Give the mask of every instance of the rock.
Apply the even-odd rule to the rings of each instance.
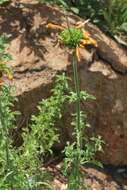
[[[123,178],[121,179],[120,175],[116,174],[115,170],[115,175],[110,172],[106,171],[106,169],[104,168],[100,169],[96,167],[89,165],[90,166],[81,167],[82,174],[84,174],[84,184],[88,187],[93,190],[114,190],[127,189],[127,185],[126,181],[123,180]],[[65,190],[67,186],[67,182],[66,178],[61,175],[61,166],[63,166],[63,163],[58,164],[60,165],[53,165],[43,169],[50,171],[52,174],[52,176],[54,176],[52,184],[56,190]],[[58,166],[61,165],[60,167]]]
[[[69,76],[72,77],[71,57],[67,49],[63,49],[56,45],[55,47],[55,41],[57,38],[57,31],[50,31],[45,28],[46,23],[53,22],[59,24],[65,24],[66,20],[63,13],[57,7],[55,8],[49,6],[38,4],[26,3],[22,2],[22,9],[18,7],[16,9],[12,4],[7,8],[0,8],[0,33],[4,33],[10,36],[11,42],[8,51],[14,59],[10,63],[14,69],[14,78],[13,83],[16,87],[16,95],[19,101],[16,104],[15,108],[21,111],[21,116],[18,122],[18,133],[22,128],[28,124],[31,114],[36,113],[36,104],[43,98],[50,96],[50,91],[53,86],[54,77],[59,73],[66,71]],[[82,60],[79,65],[79,73],[81,84],[81,89],[86,90],[91,94],[95,95],[96,102],[82,103],[82,108],[87,112],[89,121],[91,125],[91,134],[101,134],[105,142],[104,153],[97,156],[103,163],[117,165],[127,165],[127,93],[127,77],[126,73],[127,69],[127,51],[121,47],[114,41],[101,32],[98,28],[89,23],[86,26],[90,33],[94,35],[98,42],[98,47],[97,51],[98,59],[92,59],[92,53],[82,50]],[[65,141],[72,138],[68,114],[71,110],[71,107],[65,114],[64,122],[66,125],[64,129],[60,126],[61,134],[64,130],[64,134],[61,135],[61,147],[63,147]],[[80,20],[78,16],[70,15],[69,20],[70,24],[73,24]]]
[[[80,70],[81,84],[81,89],[85,89],[96,97],[96,101],[88,106],[84,105],[85,109],[88,110],[88,117],[92,127],[91,132],[99,134],[103,137],[105,141],[105,145],[104,154],[100,154],[99,157],[104,163],[116,165],[127,165],[125,158],[127,155],[126,147],[127,143],[126,139],[127,133],[127,126],[126,122],[127,114],[126,112],[127,108],[127,86],[126,84],[127,76],[120,75],[115,72],[104,63],[95,62],[89,69]]]
[[[127,73],[127,49],[122,48],[122,46],[121,45],[117,43],[112,39],[108,36],[107,36],[95,26],[89,23],[87,25],[86,23],[86,28],[92,35],[97,41],[98,43],[98,50],[97,50],[99,57],[111,65],[115,71],[122,73]]]

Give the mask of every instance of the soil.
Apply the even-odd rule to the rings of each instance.
[[[86,165],[88,166],[82,166],[81,169],[84,173],[85,177],[85,182],[90,186],[92,190],[127,190],[127,166],[119,167],[114,167],[110,165],[105,165],[104,168],[101,169],[97,167],[90,165]],[[49,171],[53,174],[54,178],[52,183],[56,189],[57,190],[64,190],[66,186],[66,179],[62,174],[60,170],[61,164],[61,159],[59,156],[57,157],[53,156],[55,157],[49,159],[51,160],[47,163],[45,163],[45,169]],[[18,14],[18,18],[19,16],[19,12],[16,14],[16,7],[18,7],[20,6],[20,2],[25,3],[31,3],[31,0],[24,0],[20,1],[12,1],[15,13],[15,18],[11,18],[11,15],[9,19],[16,20]],[[14,27],[13,25],[10,29],[11,30],[13,34],[12,36],[13,38],[16,34],[17,36],[16,22]],[[0,32],[1,34],[5,32],[3,29],[3,32],[0,28]],[[9,26],[5,26],[4,29],[7,30],[5,29]],[[4,9],[8,9],[8,4],[7,7]],[[33,1],[32,1],[33,3],[35,2]],[[26,66],[25,64],[24,68]],[[13,31],[12,29],[13,27]]]

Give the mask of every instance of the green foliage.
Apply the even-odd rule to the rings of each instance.
[[[27,180],[30,184],[32,190],[38,185],[37,190],[41,189],[42,187],[46,189],[51,189],[46,178],[45,179],[45,174],[42,172],[40,167],[42,163],[44,155],[48,152],[50,153],[52,152],[51,148],[55,142],[58,142],[59,138],[58,132],[55,127],[55,123],[60,119],[62,115],[61,114],[64,107],[64,104],[66,99],[65,92],[66,92],[68,88],[67,79],[64,74],[60,76],[57,76],[54,89],[52,91],[52,96],[44,100],[43,100],[39,103],[38,110],[39,111],[37,115],[32,116],[32,123],[30,126],[30,132],[28,129],[24,131],[23,137],[24,141],[23,145],[21,148],[21,156],[19,160],[19,165],[21,173],[23,173],[25,177],[27,173]],[[27,190],[26,186],[25,189]]]
[[[48,184],[47,173],[41,171],[42,158],[47,151],[51,152],[51,148],[54,143],[58,140],[58,135],[57,131],[54,126],[56,121],[61,118],[61,114],[63,107],[64,109],[64,104],[66,100],[66,96],[63,95],[68,89],[67,79],[64,74],[62,76],[58,76],[55,83],[55,87],[52,91],[52,95],[50,98],[41,101],[38,107],[39,112],[38,115],[32,117],[32,123],[30,131],[25,130],[23,134],[24,143],[20,148],[16,149],[12,146],[12,141],[9,136],[10,130],[15,128],[15,114],[17,113],[11,111],[11,107],[13,106],[14,99],[11,94],[11,88],[8,86],[3,86],[0,92],[0,167],[1,171],[0,178],[0,189],[3,190],[33,190],[35,189],[40,190],[43,188],[49,190],[53,188]]]
[[[9,137],[9,131],[14,127],[15,113],[16,112],[12,112],[10,108],[13,104],[14,98],[11,96],[10,89],[8,86],[3,86],[1,91],[0,92],[0,168],[1,172],[0,177],[0,189],[5,190],[13,190],[13,184],[15,181],[15,171],[14,166],[15,168],[14,161],[14,156],[11,143],[12,143],[10,138]]]
[[[101,15],[101,10],[104,5],[103,1],[99,0],[78,0],[80,1],[75,1],[75,3],[73,5],[74,7],[72,7],[72,6],[71,2],[69,6],[70,6],[73,12],[73,8],[75,7],[76,7],[78,11],[77,11],[79,15],[89,17],[87,18],[95,19],[99,18],[97,17]]]
[[[59,136],[57,132],[57,130],[54,126],[58,119],[59,120],[62,116],[62,114],[61,113],[64,108],[64,104],[66,99],[65,92],[66,91],[68,87],[67,83],[67,79],[64,74],[62,76],[58,76],[56,80],[54,89],[52,91],[53,94],[52,95],[50,98],[43,100],[40,102],[38,108],[39,112],[37,116],[33,116],[32,119],[32,125],[29,127],[31,128],[30,135],[33,137],[30,137],[36,141],[35,143],[41,155],[42,154],[51,150],[52,145],[56,142],[58,142]],[[34,147],[34,142],[33,145]]]
[[[73,28],[69,28],[62,31],[59,36],[60,40],[67,46],[71,48],[75,48],[80,42],[80,41],[83,37],[83,33],[82,30],[74,27]]]
[[[8,44],[8,40],[4,35],[0,37],[0,57],[2,61],[9,61],[11,58],[11,56],[6,53],[5,52],[6,47],[7,49]]]
[[[106,23],[106,25],[108,28],[112,33],[125,32],[127,31],[127,26],[126,28],[127,20],[127,0],[109,0],[107,3],[106,7],[104,8],[103,13],[104,19]]]
[[[6,63],[10,60],[12,59],[10,55],[7,53],[5,51],[8,45],[8,40],[5,36],[1,36],[0,39],[0,72],[1,74],[0,79],[4,73],[5,74],[10,78],[12,78],[12,70]]]
[[[89,137],[85,134],[88,127],[89,129],[90,125],[86,121],[87,119],[86,114],[84,114],[81,110],[80,113],[73,114],[73,120],[72,125],[74,128],[74,133],[73,133],[75,141],[71,144],[68,142],[64,150],[65,155],[64,164],[64,175],[68,177],[68,185],[67,190],[88,190],[89,188],[85,185],[83,180],[84,176],[83,177],[82,173],[80,169],[80,166],[88,163],[92,163],[99,166],[100,167],[102,167],[101,163],[96,160],[95,157],[96,152],[101,151],[102,151],[102,144],[104,143],[101,137],[100,136],[94,137]],[[92,99],[93,101],[93,96],[90,95],[84,91],[84,93],[82,92],[84,95],[82,98],[80,95],[80,101],[86,100],[85,101]],[[76,98],[68,97],[70,100],[74,100],[70,102],[76,102],[78,101],[78,97]],[[75,97],[75,94],[71,92],[72,96],[74,95],[74,97]],[[78,124],[78,119],[79,121],[79,127]]]
[[[81,102],[82,101],[85,100],[83,101],[89,100],[93,100],[97,99],[93,96],[89,94],[85,91],[80,91],[79,97]],[[75,92],[71,91],[68,96],[69,103],[72,103],[77,101],[77,94]]]
[[[74,8],[78,9],[77,13],[81,16],[89,18],[91,18],[92,21],[97,24],[103,29],[108,32],[115,34],[119,32],[126,32],[127,30],[126,26],[127,20],[127,0],[78,0],[80,1],[75,1],[74,7],[72,7],[71,8],[72,4],[68,4],[73,12]]]
[[[13,105],[14,99],[11,94],[12,92],[10,87],[4,85],[1,90],[0,93],[0,171],[1,169],[0,178],[0,189],[3,190],[36,190],[40,190],[43,188],[47,190],[51,190],[52,189],[48,183],[48,177],[46,172],[42,172],[41,167],[41,161],[39,158],[39,153],[40,151],[38,150],[39,146],[38,146],[36,138],[36,134],[31,133],[27,132],[25,132],[24,137],[24,144],[20,148],[16,149],[12,146],[12,141],[9,135],[11,130],[15,128],[15,116],[17,113],[12,111],[11,109]],[[45,130],[47,137],[50,138],[46,140],[52,142],[54,141],[51,139],[55,137],[50,136],[48,137],[47,132]]]
[[[9,0],[0,0],[0,5],[1,5],[5,3],[11,1]]]

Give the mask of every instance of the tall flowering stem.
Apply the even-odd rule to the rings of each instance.
[[[69,99],[69,103],[75,103],[76,112],[75,115],[75,121],[73,122],[75,135],[75,142],[71,144],[68,141],[67,145],[64,150],[65,156],[65,168],[65,172],[63,173],[69,177],[68,180],[67,189],[65,190],[77,190],[88,189],[86,185],[83,182],[82,173],[80,169],[81,165],[86,163],[91,162],[95,163],[94,156],[97,150],[101,150],[101,145],[102,143],[101,138],[94,138],[88,139],[87,137],[83,138],[83,133],[84,131],[88,126],[85,119],[85,115],[81,110],[81,100],[94,99],[94,97],[90,95],[85,91],[80,91],[80,82],[78,72],[78,63],[81,59],[80,52],[80,48],[96,48],[97,46],[97,42],[91,36],[87,31],[85,31],[83,27],[85,23],[83,23],[79,22],[76,26],[70,26],[67,18],[67,27],[61,25],[61,26],[50,23],[47,26],[47,28],[53,29],[61,31],[58,38],[59,42],[65,46],[67,46],[72,54],[73,77],[74,81],[74,91],[71,91],[71,92],[68,98]],[[85,141],[85,145],[83,148],[83,141]]]

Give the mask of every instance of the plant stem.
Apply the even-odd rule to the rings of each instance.
[[[73,72],[74,76],[75,90],[77,96],[76,105],[76,133],[77,143],[77,147],[81,149],[82,148],[81,145],[82,143],[81,142],[80,135],[79,135],[81,131],[80,118],[80,88],[79,79],[78,72],[77,63],[78,63],[75,51],[73,54]]]
[[[80,179],[79,169],[80,165],[79,167],[80,163],[80,152],[82,144],[82,139],[80,137],[81,130],[80,119],[80,86],[79,81],[78,70],[77,65],[78,61],[77,60],[76,53],[74,50],[73,55],[73,62],[72,60],[73,66],[73,73],[74,77],[75,91],[77,96],[76,105],[76,146],[77,152],[75,160],[76,158],[76,162],[74,164],[74,173],[75,173],[74,175],[76,179],[77,183],[78,186]],[[77,187],[76,188],[77,190]]]

